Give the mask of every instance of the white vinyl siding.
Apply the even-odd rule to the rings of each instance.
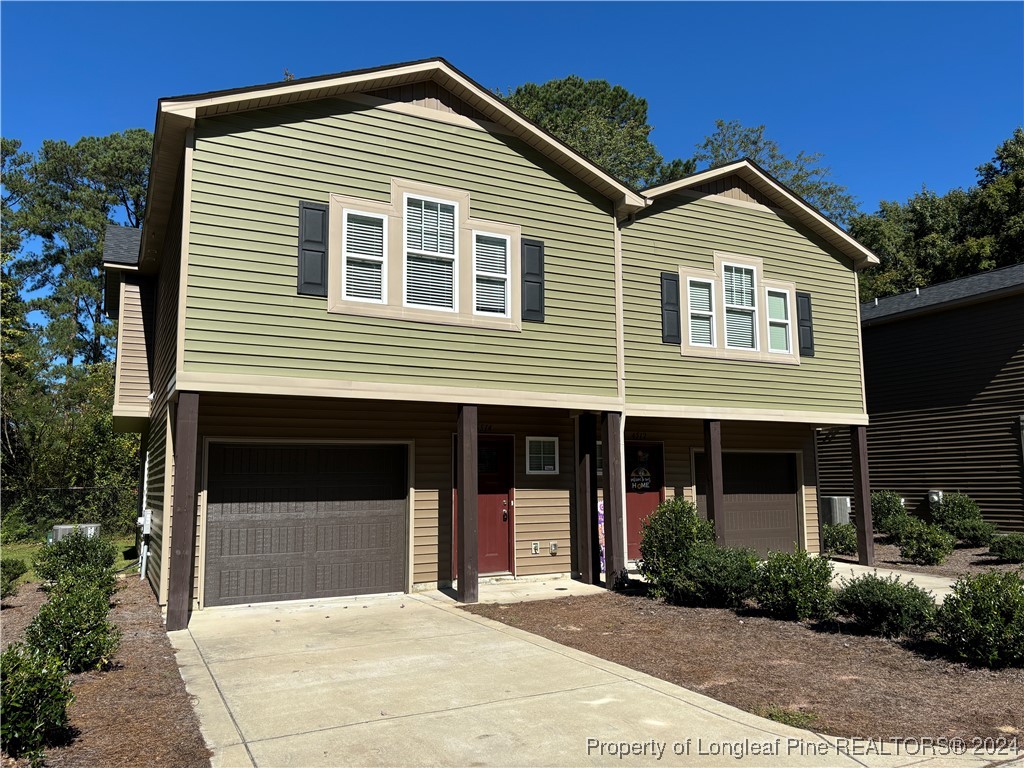
[[[405,302],[407,306],[453,311],[457,311],[457,236],[456,231],[457,203],[405,195],[404,237],[405,241]]]
[[[714,297],[714,282],[704,280],[688,279],[687,284],[689,320],[689,341],[690,345],[711,347],[715,346]]]
[[[559,473],[558,462],[559,453],[558,448],[558,438],[552,437],[526,437],[526,458],[527,474],[533,475],[542,474],[555,475]]]
[[[474,313],[507,317],[510,313],[509,273],[510,269],[510,238],[502,235],[474,232],[473,236],[474,250]]]
[[[767,290],[768,342],[769,351],[776,353],[788,353],[792,352],[791,313],[791,306],[789,293],[785,291],[773,290]]]
[[[342,288],[345,299],[381,303],[387,303],[386,279],[387,227],[386,216],[350,210],[345,210],[343,222],[343,257]]]
[[[726,346],[730,348],[756,350],[757,346],[756,280],[754,268],[728,264],[723,265],[723,285],[725,312],[725,328]]]

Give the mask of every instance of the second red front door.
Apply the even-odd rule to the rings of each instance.
[[[480,436],[478,447],[479,455],[478,518],[479,574],[511,573],[512,488],[514,483],[514,443],[512,437],[490,436]]]
[[[626,505],[627,531],[627,557],[632,560],[639,558],[642,522],[664,499],[663,446],[659,443],[625,442]]]

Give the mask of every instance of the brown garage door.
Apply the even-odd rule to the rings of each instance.
[[[208,606],[397,591],[405,589],[407,550],[407,447],[388,445],[247,445],[214,443],[209,450],[204,603]]]
[[[751,547],[763,555],[771,551],[792,551],[799,541],[799,487],[797,479],[796,455],[791,453],[766,454],[723,452],[723,477],[725,528],[725,545]],[[704,454],[697,454],[695,466],[698,509],[706,515],[705,465]]]

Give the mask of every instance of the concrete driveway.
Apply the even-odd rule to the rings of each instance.
[[[674,685],[538,637],[461,611],[446,595],[424,594],[211,609],[193,614],[188,630],[170,633],[183,677],[195,704],[215,766],[467,765],[737,765],[820,766],[987,765],[991,760],[946,757],[914,747],[875,754],[881,746],[865,742],[838,748],[836,741],[767,721]]]

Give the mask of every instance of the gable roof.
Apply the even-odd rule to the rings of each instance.
[[[855,266],[859,269],[880,263],[880,259],[870,250],[858,242],[838,225],[750,159],[744,158],[722,166],[693,174],[676,181],[644,190],[642,194],[652,201],[679,192],[693,189],[712,181],[733,175],[738,176],[779,208],[793,216],[802,224],[854,261]]]
[[[869,325],[930,310],[935,311],[1015,293],[1024,293],[1024,264],[1019,264],[948,281],[898,295],[879,299],[861,305],[862,324]]]
[[[105,232],[102,257],[104,265],[138,266],[143,231],[137,228],[120,226],[108,222]]]

